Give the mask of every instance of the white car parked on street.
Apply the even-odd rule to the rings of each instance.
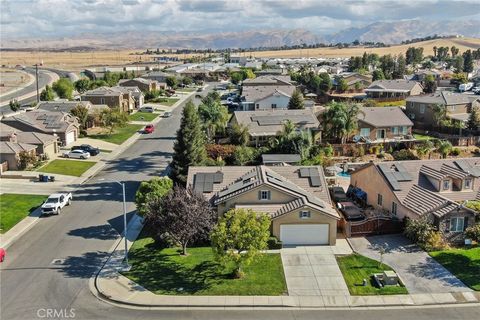
[[[77,150],[73,150],[63,154],[64,158],[71,158],[82,159],[86,159],[90,158],[90,153],[86,151],[78,149]]]

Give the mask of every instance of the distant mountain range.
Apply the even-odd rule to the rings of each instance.
[[[3,38],[1,45],[2,49],[119,49],[162,48],[190,48],[194,49],[211,48],[217,49],[230,48],[242,48],[275,47],[320,43],[349,43],[356,40],[372,42],[382,42],[388,44],[396,44],[406,40],[435,35],[461,35],[468,37],[480,38],[480,21],[473,20],[467,21],[431,21],[409,20],[407,21],[373,23],[364,27],[347,29],[331,35],[319,35],[304,29],[251,31],[216,33],[208,33],[190,32],[186,33],[141,31],[132,31],[107,34],[80,34],[76,36],[53,39],[33,39]]]

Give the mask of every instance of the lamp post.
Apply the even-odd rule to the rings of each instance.
[[[126,201],[126,197],[125,182],[121,182],[116,180],[112,180],[100,179],[97,181],[105,181],[114,182],[122,186],[123,204],[123,214],[124,230],[123,234],[124,238],[124,263],[123,270],[127,272],[130,268],[128,261],[128,251],[127,230],[127,216]]]

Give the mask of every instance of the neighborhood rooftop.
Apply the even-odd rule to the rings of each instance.
[[[358,120],[376,127],[403,126],[413,126],[412,122],[399,107],[362,107],[360,111],[357,116]]]

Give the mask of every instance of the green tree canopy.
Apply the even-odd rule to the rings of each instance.
[[[480,117],[479,112],[477,107],[472,107],[469,117],[467,125],[467,128],[471,130],[478,130],[478,129],[480,125]]]
[[[463,53],[464,64],[463,71],[467,73],[469,73],[473,71],[474,67],[474,63],[473,59],[472,52],[471,50],[468,50]]]
[[[170,76],[166,78],[166,81],[165,79],[167,85],[172,88],[176,88],[178,84],[178,80],[177,78],[173,76]]]
[[[60,79],[53,83],[52,88],[58,96],[60,98],[65,99],[69,99],[69,100],[73,98],[73,93],[74,87],[72,83],[69,79],[65,78],[60,78]]]
[[[90,88],[91,82],[89,79],[83,78],[78,80],[74,83],[75,90],[80,94],[85,92],[89,90]]]
[[[382,70],[381,69],[377,69],[373,71],[372,76],[373,78],[372,79],[373,81],[380,80],[384,80],[385,78],[385,77]]]
[[[207,99],[205,103],[200,104],[198,111],[201,119],[206,129],[208,139],[210,140],[214,138],[217,133],[224,133],[228,121],[230,117],[227,107],[221,104],[219,100]]]
[[[87,129],[87,123],[89,119],[88,109],[84,106],[80,104],[79,104],[69,112],[74,116],[75,116],[79,119],[80,127],[80,128],[82,131]]]
[[[128,115],[124,112],[123,112],[118,108],[108,108],[103,110],[102,110],[100,114],[100,120],[102,124],[102,126],[108,128],[109,130],[109,134],[110,134],[117,128],[126,126],[128,122]]]
[[[342,143],[344,143],[347,137],[357,129],[358,125],[357,117],[360,112],[360,106],[356,104],[351,104],[339,102],[330,102],[327,106],[323,114],[323,122],[324,128],[323,132],[326,137],[332,139],[341,139]]]
[[[173,186],[173,181],[168,177],[156,177],[148,181],[142,181],[136,193],[135,198],[135,202],[137,207],[137,211],[139,215],[144,216],[148,213],[148,204],[152,202],[152,201],[161,200],[166,194],[172,190]]]
[[[434,93],[436,90],[437,86],[437,82],[433,76],[433,75],[428,74],[430,75],[426,75],[424,79],[424,91],[427,93]]]
[[[48,85],[46,85],[45,89],[43,89],[40,95],[40,100],[43,101],[53,101],[55,97],[55,93],[52,88]]]
[[[9,105],[10,109],[14,112],[15,112],[19,110],[21,106],[19,102],[15,99],[11,100],[10,99]]]
[[[303,94],[297,89],[295,89],[289,101],[288,108],[289,109],[304,109],[304,103]]]
[[[188,101],[183,111],[180,127],[177,133],[177,137],[174,146],[174,152],[173,159],[171,164],[172,168],[172,178],[180,183],[185,184],[188,173],[188,168],[191,166],[198,166],[203,164],[207,157],[205,146],[205,135],[202,130],[202,124],[196,107],[192,101]]]
[[[214,228],[211,234],[211,241],[213,250],[216,258],[222,265],[235,264],[235,276],[240,279],[243,275],[242,268],[249,265],[259,255],[260,251],[267,248],[267,244],[270,234],[270,219],[266,214],[262,214],[255,212],[250,209],[231,209],[222,217]]]

